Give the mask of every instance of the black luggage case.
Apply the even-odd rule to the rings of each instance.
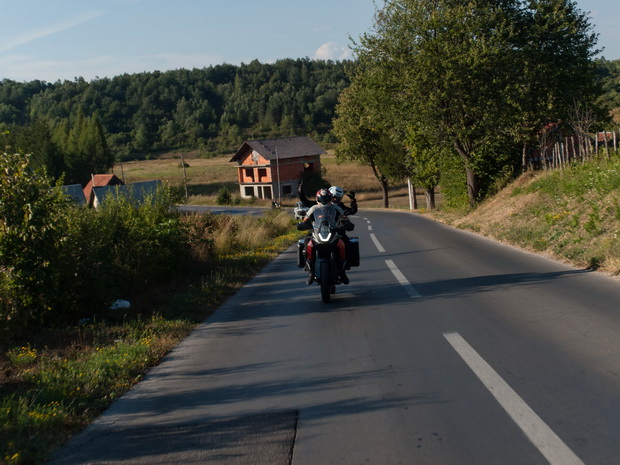
[[[347,244],[346,251],[346,255],[347,265],[351,267],[356,267],[360,266],[359,241],[358,237],[351,237]]]

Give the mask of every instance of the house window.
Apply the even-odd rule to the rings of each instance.
[[[245,197],[253,197],[254,195],[254,188],[250,186],[246,186],[244,189]]]
[[[267,172],[266,168],[262,168],[258,169],[258,182],[264,182],[264,180],[267,176]]]
[[[251,168],[246,168],[245,171],[245,177],[253,181],[254,181],[254,170]]]

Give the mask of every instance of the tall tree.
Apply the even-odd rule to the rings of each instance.
[[[392,97],[391,112],[399,117],[403,126],[424,127],[424,137],[440,145],[448,144],[461,158],[465,169],[469,202],[472,206],[482,197],[493,176],[504,171],[506,164],[514,164],[514,159],[499,157],[515,139],[515,126],[523,123],[522,113],[526,108],[535,113],[540,109],[530,103],[536,94],[526,84],[531,80],[545,78],[544,67],[528,65],[528,53],[537,51],[531,42],[538,42],[544,34],[531,37],[522,32],[537,21],[550,23],[552,16],[539,14],[545,5],[564,13],[563,19],[554,27],[543,28],[546,34],[554,34],[555,44],[563,44],[561,37],[571,40],[555,52],[568,60],[573,56],[585,64],[594,39],[587,34],[588,22],[570,0],[545,0],[528,2],[527,8],[520,0],[475,0],[468,2],[453,0],[388,0],[377,13],[374,33],[363,35],[356,50],[359,55],[375,55],[386,76],[385,82],[397,85]],[[588,92],[587,79],[578,81],[584,85],[571,86],[570,78],[556,72],[554,82],[543,90],[555,93],[571,90],[577,92]],[[561,26],[569,26],[573,33],[567,36]],[[546,59],[536,56],[534,62],[541,63]]]
[[[402,180],[405,176],[405,162],[404,147],[401,143],[395,142],[391,135],[380,123],[377,112],[372,111],[378,107],[377,95],[366,79],[368,75],[359,75],[354,77],[351,86],[343,91],[336,109],[337,117],[334,121],[334,132],[340,142],[336,152],[338,158],[354,160],[363,165],[370,166],[382,189],[383,195],[383,204],[385,208],[389,207],[389,186],[390,180]]]
[[[569,0],[529,0],[523,12],[519,54],[520,71],[519,122],[513,126],[514,135],[523,148],[523,157],[522,170],[526,169],[525,158],[528,144],[535,143],[545,125],[569,119],[576,105],[580,107],[592,107],[596,98],[601,92],[596,74],[597,66],[593,58],[600,50],[596,49],[597,38],[586,14],[578,9],[576,2]]]
[[[59,147],[54,141],[52,135],[52,129],[49,121],[42,118],[37,118],[31,123],[18,131],[18,144],[17,149],[22,151],[31,153],[30,160],[30,166],[37,171],[45,171],[52,179],[56,180],[60,178],[65,170],[64,157]]]

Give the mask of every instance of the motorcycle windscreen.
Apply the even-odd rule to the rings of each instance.
[[[333,207],[327,206],[323,206],[318,208],[314,212],[314,224],[316,229],[321,223],[326,222],[330,228],[336,228],[337,226],[336,215],[337,217],[337,211]]]
[[[313,224],[315,237],[321,242],[326,243],[331,242],[334,230],[337,226],[336,218],[337,214],[336,210],[329,206],[317,208],[314,212],[314,219]]]

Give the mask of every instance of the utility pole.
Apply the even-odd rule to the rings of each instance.
[[[181,157],[183,170],[184,178],[185,199],[187,202],[188,198],[188,189],[187,184],[186,167],[184,159],[184,155],[182,151],[181,153]]]
[[[277,177],[278,198],[278,202],[281,206],[281,196],[280,175],[280,166],[279,159],[278,150],[277,146],[275,150],[276,156]]]

